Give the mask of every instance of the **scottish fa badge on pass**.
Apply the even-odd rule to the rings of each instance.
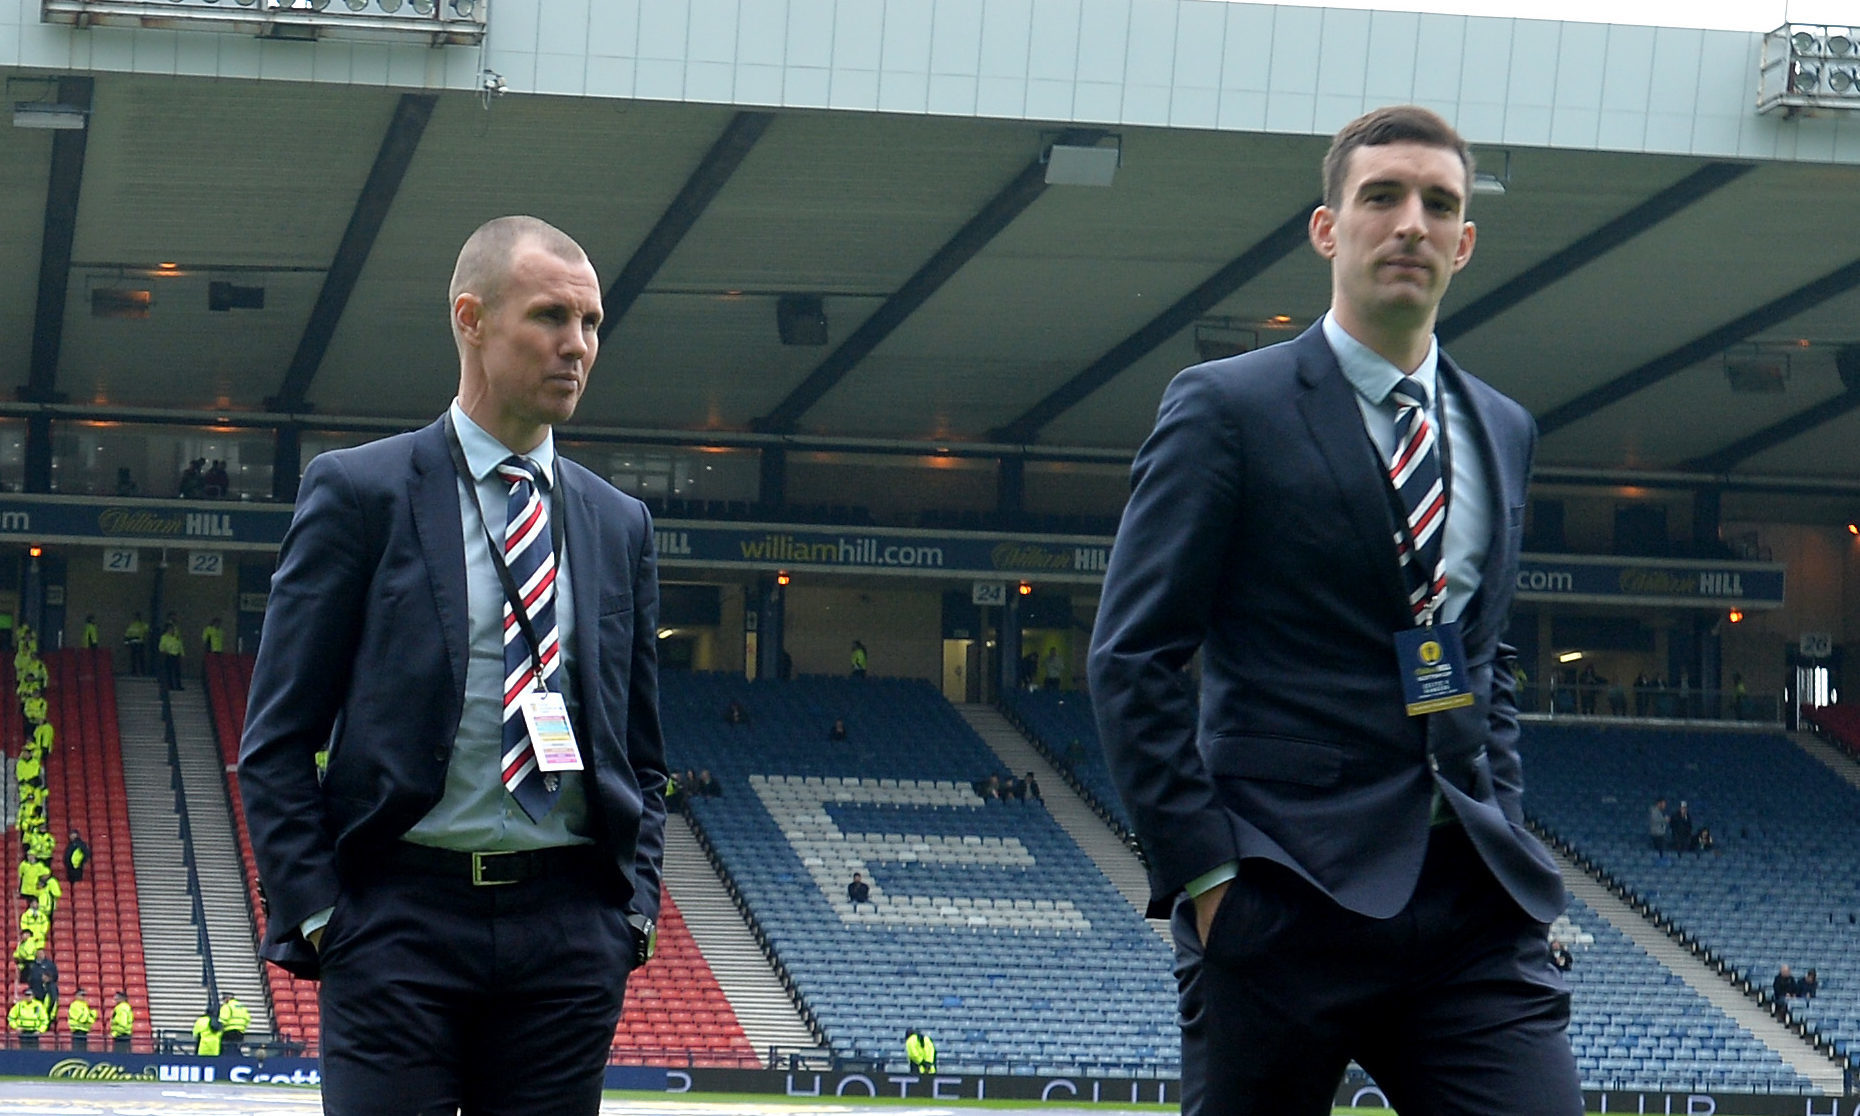
[[[1394,638],[1408,716],[1418,716],[1471,705],[1475,699],[1469,688],[1458,624],[1454,622],[1397,631]]]

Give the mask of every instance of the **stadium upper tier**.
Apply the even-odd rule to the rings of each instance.
[[[983,802],[969,783],[1003,768],[951,706],[926,683],[900,680],[806,679],[790,683],[749,683],[733,676],[668,673],[662,678],[666,732],[674,767],[710,770],[723,793],[689,800],[693,815],[764,939],[839,1057],[902,1066],[903,1034],[915,1026],[935,1038],[943,1072],[1099,1072],[1173,1076],[1180,1066],[1169,951],[1038,803]],[[856,870],[870,883],[870,902],[854,905],[845,888]],[[745,723],[728,724],[724,712],[733,700],[744,708]],[[847,740],[827,738],[836,718],[846,722]]]

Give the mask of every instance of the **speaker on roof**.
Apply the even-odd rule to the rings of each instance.
[[[779,297],[777,304],[777,321],[781,344],[800,346],[825,346],[828,341],[828,325],[822,295],[788,294]]]

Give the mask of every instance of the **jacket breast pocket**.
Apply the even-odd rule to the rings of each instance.
[[[598,615],[602,617],[618,616],[631,613],[633,609],[633,600],[630,593],[604,593],[599,601]]]

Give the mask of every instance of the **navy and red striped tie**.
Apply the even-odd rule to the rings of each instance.
[[[539,770],[521,707],[524,694],[535,689],[536,662],[540,657],[544,685],[552,691],[560,688],[553,680],[562,665],[555,611],[555,561],[547,511],[541,498],[540,468],[526,458],[512,455],[496,467],[496,475],[510,486],[503,555],[540,646],[534,655],[510,600],[506,600],[503,613],[504,681],[502,775],[503,784],[532,820],[539,820],[551,810],[559,793],[559,776]]]
[[[1446,586],[1443,539],[1446,504],[1437,438],[1427,415],[1427,389],[1411,377],[1403,377],[1389,396],[1397,405],[1396,427],[1398,442],[1389,470],[1391,480],[1407,516],[1407,530],[1394,533],[1412,612],[1416,620],[1431,619],[1431,608],[1444,594]]]

